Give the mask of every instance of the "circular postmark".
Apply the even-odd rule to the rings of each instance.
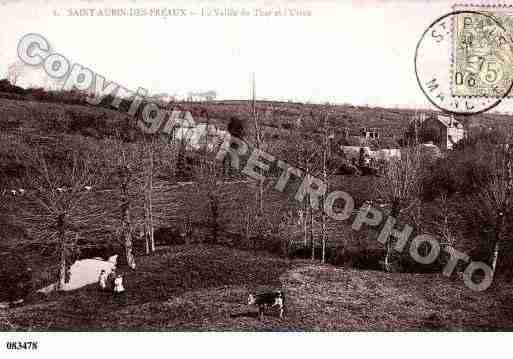
[[[417,81],[423,93],[432,104],[442,111],[460,115],[473,115],[487,111],[495,107],[504,99],[509,96],[513,86],[513,37],[506,27],[502,25],[499,17],[487,12],[462,10],[452,12],[442,16],[434,21],[423,33],[417,45],[415,53],[415,72]]]

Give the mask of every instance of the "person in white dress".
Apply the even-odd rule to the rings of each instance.
[[[123,303],[125,302],[125,289],[123,283],[123,278],[121,274],[117,274],[115,278],[114,283],[114,297],[119,301]]]
[[[107,282],[108,276],[105,270],[101,270],[99,277],[98,283],[101,290],[106,290],[107,288]]]
[[[123,279],[123,277],[119,274],[118,274],[115,279],[114,282],[114,292],[119,294],[124,292]]]

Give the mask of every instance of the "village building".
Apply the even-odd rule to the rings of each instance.
[[[433,116],[422,116],[421,118],[419,130],[426,130],[428,129],[433,132],[433,143],[443,150],[452,150],[455,144],[464,139],[466,135],[466,131],[462,123],[456,120],[453,115],[447,116],[437,114]]]
[[[212,91],[200,92],[189,92],[187,95],[187,101],[190,102],[209,102],[214,101],[217,96],[217,95],[216,91],[210,90]]]
[[[379,132],[377,128],[365,128],[365,127],[361,129],[361,133],[360,136],[367,140],[378,140],[379,138]]]
[[[165,137],[167,141],[173,141],[184,144],[189,150],[199,150],[206,146],[209,151],[214,150],[229,137],[229,133],[225,130],[218,129],[214,124],[221,122],[219,119],[208,119],[201,117],[194,118],[190,111],[172,110],[169,116],[169,120],[162,127],[162,132],[161,136]],[[214,123],[206,125],[210,121]]]

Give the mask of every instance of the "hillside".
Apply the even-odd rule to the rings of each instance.
[[[52,132],[75,134],[100,138],[121,134],[125,140],[134,141],[141,137],[140,131],[136,128],[134,118],[128,116],[126,110],[117,110],[109,106],[92,106],[88,104],[72,104],[34,100],[30,97],[0,93],[0,129],[11,130],[22,128],[26,130],[35,129],[42,135]],[[329,115],[328,119],[330,127],[339,131],[346,129],[358,130],[363,127],[379,128],[383,136],[402,137],[410,119],[415,115],[415,111],[406,109],[398,109],[344,105],[324,105],[263,101],[257,101],[256,104],[262,125],[270,129],[286,129],[295,124],[298,118],[302,118],[303,124],[315,126],[322,117],[323,111],[328,110]],[[190,111],[196,118],[204,116],[206,110],[217,126],[224,128],[234,115],[245,121],[247,130],[251,133],[253,126],[250,118],[251,101],[214,101],[205,103],[183,102],[174,104],[179,108]],[[481,114],[470,117],[458,117],[459,120],[471,127],[513,127],[511,116],[494,114]],[[279,131],[280,137],[288,137],[288,131]],[[123,102],[121,108],[127,108],[127,102]]]
[[[507,284],[482,293],[472,292],[459,281],[452,281],[439,275],[386,273],[329,266],[312,265],[305,261],[283,259],[263,253],[242,251],[223,247],[196,245],[175,247],[140,259],[138,269],[125,275],[127,294],[126,303],[117,303],[109,294],[101,293],[93,286],[66,293],[55,293],[44,300],[35,298],[25,306],[8,310],[0,315],[0,329],[49,330],[208,330],[280,331],[301,330],[325,331],[332,330],[512,330],[513,308],[510,299],[511,285]],[[247,296],[250,291],[267,290],[281,288],[285,291],[286,305],[285,319],[279,320],[276,311],[269,311],[262,322],[257,319],[257,309],[246,305]]]

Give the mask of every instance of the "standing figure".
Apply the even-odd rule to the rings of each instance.
[[[121,274],[119,274],[115,277],[114,284],[114,296],[117,300],[122,301],[124,301],[125,287],[124,289],[123,282],[123,278]]]
[[[358,163],[358,167],[360,168],[364,167],[365,163],[365,158],[366,156],[365,151],[363,147],[361,147],[359,151]]]
[[[114,293],[123,293],[125,290],[123,284],[123,276],[122,278],[121,274],[118,274],[115,279],[114,282]]]
[[[108,276],[105,270],[101,270],[98,281],[100,289],[104,291],[107,289],[107,284]]]

